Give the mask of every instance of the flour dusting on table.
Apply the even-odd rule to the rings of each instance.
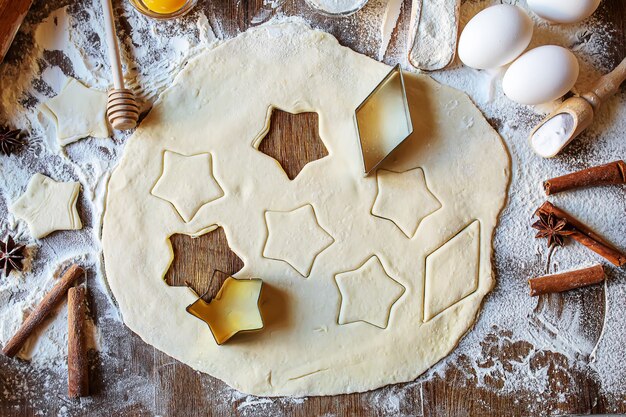
[[[531,128],[558,103],[538,108],[518,105],[505,98],[500,87],[501,76],[462,67],[457,61],[449,70],[432,74],[436,80],[467,92],[508,144],[512,160],[512,175],[509,202],[495,236],[495,266],[498,285],[485,303],[477,323],[453,353],[415,382],[364,393],[374,412],[387,415],[409,414],[420,415],[422,403],[407,411],[402,400],[411,392],[420,392],[422,382],[452,374],[464,376],[455,380],[512,396],[521,389],[534,394],[519,401],[541,405],[547,391],[556,394],[563,403],[569,395],[580,395],[573,386],[556,386],[555,374],[564,375],[571,380],[590,379],[618,403],[626,376],[624,343],[626,284],[625,272],[609,266],[607,284],[541,300],[527,296],[527,278],[546,273],[547,248],[544,241],[535,240],[530,225],[532,213],[546,198],[540,185],[547,178],[621,158],[626,154],[626,95],[623,90],[603,107],[592,127],[552,161],[535,156],[526,140]],[[94,325],[90,327],[97,364],[123,357],[131,349],[145,349],[121,323],[102,276],[100,234],[106,180],[122,153],[126,135],[115,132],[113,139],[85,139],[60,150],[53,131],[37,111],[37,105],[60,91],[66,76],[72,76],[93,88],[105,90],[109,87],[109,65],[98,34],[103,32],[98,0],[82,6],[73,5],[30,17],[18,36],[20,56],[0,66],[0,120],[30,132],[28,148],[16,156],[0,156],[0,239],[10,232],[22,243],[28,243],[31,254],[25,273],[0,279],[0,344],[5,344],[27,314],[53,285],[53,274],[70,261],[78,261],[87,267]],[[225,36],[217,20],[198,11],[181,21],[155,22],[135,12],[125,3],[117,9],[127,81],[148,109],[188,59]],[[64,397],[66,372],[66,309],[63,305],[45,325],[42,332],[24,352],[31,362],[19,365],[25,378],[1,382],[0,400],[16,402],[25,399],[38,408],[47,409],[46,394]],[[82,182],[78,208],[85,227],[81,231],[59,232],[35,243],[24,223],[7,213],[7,206],[23,192],[31,176],[39,171],[57,180]],[[592,17],[582,24],[552,26],[534,17],[535,31],[531,47],[552,43],[571,48],[581,63],[581,76],[575,90],[584,92],[597,77],[617,63],[610,47],[621,34]],[[552,201],[599,232],[622,249],[626,249],[626,201],[623,187],[603,187],[552,196]],[[112,366],[102,371],[101,390],[115,397],[119,411],[136,406],[149,409],[156,400],[154,375],[174,361],[157,352],[153,369],[118,369]],[[225,413],[235,404],[239,413],[274,412],[301,403],[307,399],[266,399],[243,395],[225,386],[217,390],[206,385],[207,394],[223,398]],[[360,51],[375,57],[379,43],[379,26],[385,2],[373,0],[354,18],[371,30],[350,32],[349,22],[339,41],[367,39],[372,48]],[[571,242],[553,254],[549,270],[554,272],[601,260],[582,246]],[[412,71],[406,60],[407,10],[398,21],[399,36],[386,52],[386,61]],[[461,9],[461,28],[474,15],[495,1],[465,0]],[[601,311],[592,311],[584,300],[606,298],[606,322],[602,337],[596,346]],[[62,414],[76,407],[89,407],[92,397],[57,411]],[[24,383],[30,376],[47,392],[35,391]],[[323,20],[312,25],[325,29]]]

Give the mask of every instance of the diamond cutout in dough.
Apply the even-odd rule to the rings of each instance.
[[[312,206],[308,204],[290,212],[268,211],[265,214],[268,236],[262,255],[267,258],[286,262],[304,277],[309,277],[315,258],[333,243],[334,239],[320,226]]]
[[[32,177],[24,194],[10,206],[10,211],[16,216],[26,221],[34,238],[40,239],[57,230],[74,230],[83,228],[76,206],[77,199],[80,191],[80,182],[57,182],[44,175],[37,173]]]
[[[374,216],[391,220],[409,239],[414,236],[422,220],[442,207],[440,202],[427,187],[425,175],[420,167],[400,173],[386,170],[377,170],[377,176],[378,192],[372,210]]]
[[[188,156],[165,150],[163,160],[163,172],[151,192],[155,196],[171,203],[185,222],[190,222],[201,207],[223,196],[223,191],[213,175],[212,166],[212,158],[210,153],[206,153]]]
[[[480,222],[476,220],[427,257],[426,262],[424,301],[424,323],[471,294],[478,288],[480,251]]]
[[[88,88],[74,78],[68,78],[60,94],[44,103],[41,107],[42,112],[55,124],[58,142],[64,146],[86,137],[106,138],[110,136],[109,126],[106,120],[107,100],[107,93]]]
[[[392,308],[405,291],[405,287],[388,275],[378,257],[374,255],[356,270],[338,274],[335,279],[341,295],[341,305],[338,320],[340,325],[361,321],[383,329],[387,327]]]

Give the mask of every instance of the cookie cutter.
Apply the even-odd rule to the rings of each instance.
[[[413,133],[413,129],[402,69],[398,63],[383,79],[356,109],[354,117],[363,165],[364,176],[368,175],[379,167],[387,157],[405,141]],[[391,104],[394,108],[387,110],[387,117],[380,117],[386,111],[381,108]]]
[[[264,329],[264,324],[260,309],[260,299],[263,282],[260,278],[239,279],[221,271],[215,270],[212,276],[212,281],[217,272],[227,276],[215,297],[208,302],[202,298],[208,291],[200,295],[186,283],[189,288],[198,298],[195,302],[185,308],[187,312],[207,324],[216,343],[221,346],[238,333],[258,331]]]

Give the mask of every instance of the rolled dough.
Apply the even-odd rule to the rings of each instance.
[[[378,174],[413,172],[414,181],[398,181],[373,175],[363,178],[353,111],[388,72],[389,67],[339,45],[332,36],[295,21],[253,28],[190,61],[128,142],[123,157],[109,183],[103,230],[103,243],[107,277],[126,324],[148,343],[196,369],[211,374],[239,390],[256,395],[326,395],[368,390],[392,383],[412,380],[449,353],[473,324],[484,297],[494,285],[491,264],[493,232],[506,197],[510,162],[502,141],[465,94],[419,75],[405,75],[415,131]],[[177,232],[193,236],[213,230],[221,225],[232,249],[246,264],[236,277],[258,277],[264,280],[261,307],[265,328],[259,332],[239,335],[219,347],[203,322],[184,311],[196,298],[187,288],[169,286],[162,280],[173,258],[169,237]],[[307,165],[291,182],[275,161],[255,148],[268,126],[273,107],[293,113],[311,111],[319,113],[319,133],[330,155]],[[163,156],[167,151],[186,156],[212,154],[212,177],[225,195],[210,202],[201,196],[173,196],[178,201],[208,201],[186,222],[173,204],[150,193],[163,175]],[[393,204],[415,206],[416,195],[426,199],[412,220],[406,210],[393,210]],[[374,216],[372,210],[378,195],[382,198]],[[181,184],[193,178],[178,178]]]

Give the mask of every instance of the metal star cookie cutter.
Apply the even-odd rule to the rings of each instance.
[[[263,282],[260,278],[241,279],[235,278],[221,271],[215,270],[212,277],[218,272],[228,276],[216,296],[207,303],[202,297],[207,294],[198,295],[188,284],[189,289],[198,296],[197,300],[186,308],[187,312],[207,324],[216,343],[221,346],[237,334],[262,330],[264,325],[260,310],[260,299]],[[238,297],[242,292],[247,299],[242,300]]]
[[[355,110],[355,120],[365,176],[376,170],[390,154],[402,144],[413,132],[413,128],[402,70],[398,63]],[[387,111],[396,117],[380,117],[382,106],[393,104],[395,108]]]

